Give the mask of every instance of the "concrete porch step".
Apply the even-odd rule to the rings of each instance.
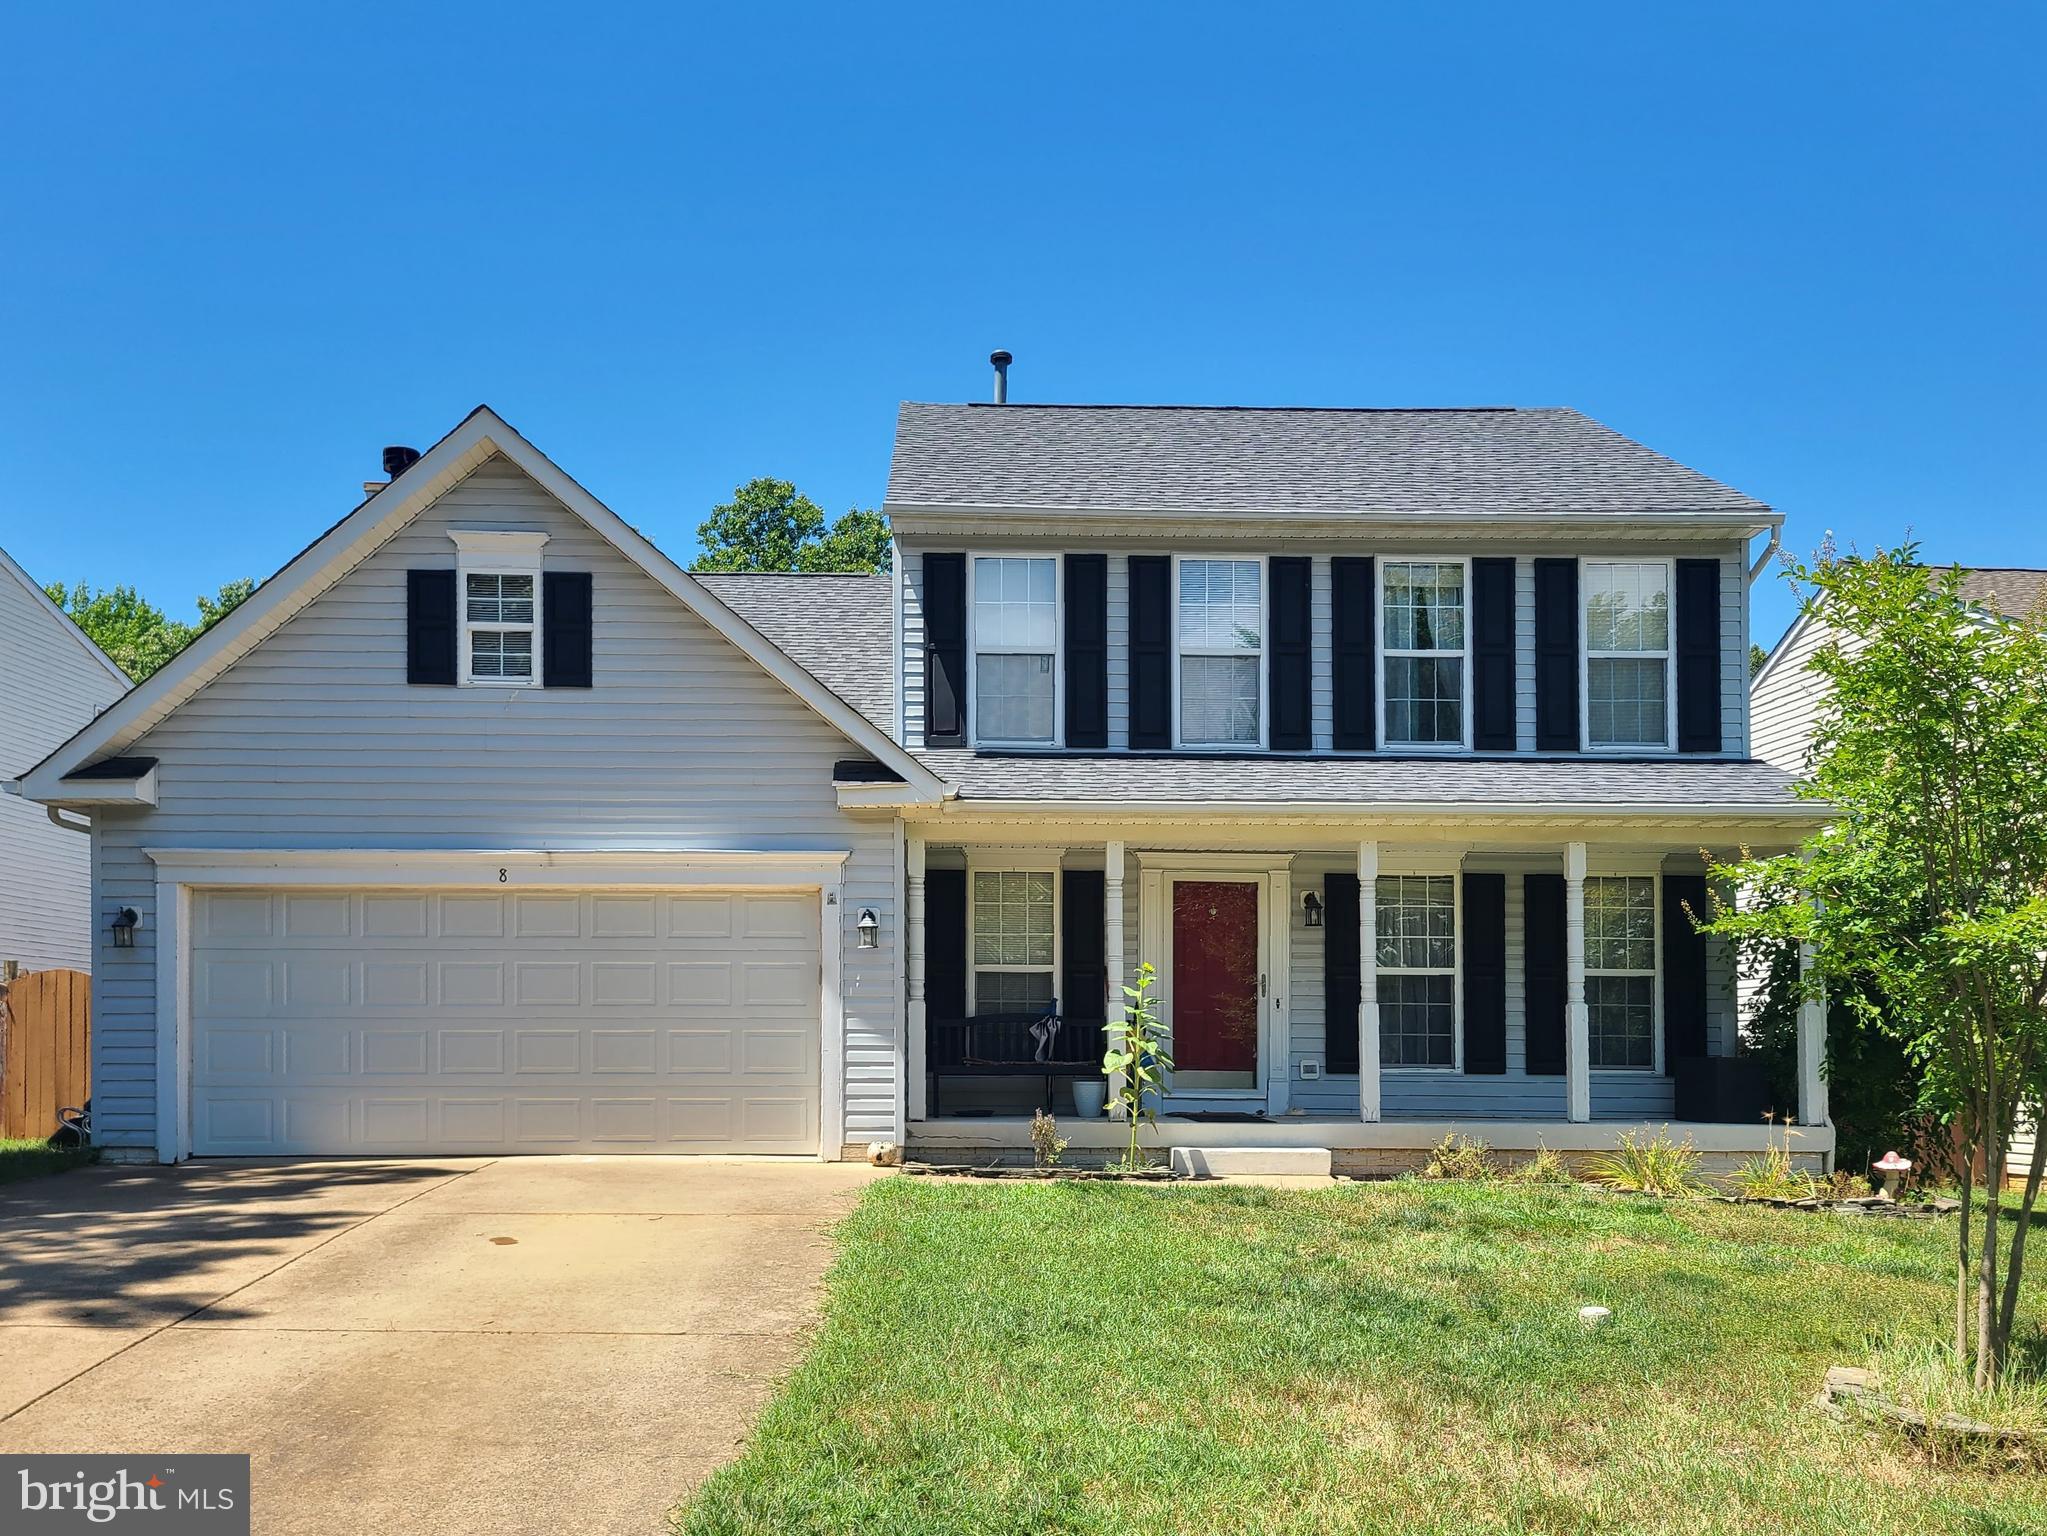
[[[1170,1151],[1173,1172],[1195,1178],[1238,1176],[1285,1176],[1328,1179],[1332,1173],[1332,1154],[1329,1148],[1300,1146],[1174,1146]]]

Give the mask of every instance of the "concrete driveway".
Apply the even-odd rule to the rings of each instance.
[[[611,1531],[656,1536],[671,1505],[734,1453],[778,1380],[799,1358],[831,1253],[825,1234],[874,1174],[862,1167],[732,1160],[570,1157],[416,1162],[276,1161],[82,1170],[0,1191],[0,1452],[251,1453],[256,1533]]]

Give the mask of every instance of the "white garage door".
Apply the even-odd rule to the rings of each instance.
[[[195,891],[191,965],[192,1133],[195,1153],[817,1152],[819,1129],[819,920],[816,894],[294,890]]]

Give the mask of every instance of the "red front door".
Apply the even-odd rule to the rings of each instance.
[[[1173,884],[1172,995],[1170,999],[1175,1075],[1184,1080],[1188,1074],[1222,1073],[1243,1076],[1242,1082],[1209,1081],[1207,1085],[1255,1087],[1259,1019],[1258,924],[1259,887],[1252,882],[1179,880]]]

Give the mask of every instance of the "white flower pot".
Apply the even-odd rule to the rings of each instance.
[[[1106,1080],[1101,1078],[1081,1078],[1073,1081],[1072,1090],[1076,1114],[1082,1118],[1099,1118],[1105,1111],[1108,1087]]]

